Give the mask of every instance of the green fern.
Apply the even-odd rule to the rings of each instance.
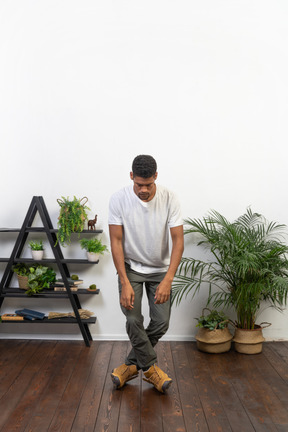
[[[78,199],[74,196],[73,201],[69,200],[69,197],[66,198],[62,196],[62,200],[57,200],[60,207],[60,212],[57,225],[58,226],[57,239],[56,244],[59,242],[63,246],[69,245],[71,242],[71,234],[75,232],[79,233],[83,231],[85,222],[88,218],[87,211],[90,210],[88,207],[81,203],[82,199]]]
[[[93,238],[88,239],[84,238],[83,237],[80,241],[81,248],[86,250],[87,252],[98,253],[102,255],[105,254],[103,253],[108,251],[108,250],[107,246],[103,244],[102,243],[101,239]]]

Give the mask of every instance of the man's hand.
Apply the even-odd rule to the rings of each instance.
[[[126,283],[128,284],[122,285],[122,287],[120,299],[120,304],[125,308],[128,310],[129,310],[133,309],[134,305],[134,298],[135,296],[134,291],[130,283]]]
[[[171,283],[163,279],[161,283],[158,286],[156,290],[155,299],[155,304],[161,304],[166,302],[169,300],[171,293]]]
[[[172,248],[169,268],[166,275],[162,281],[158,286],[156,290],[155,299],[155,304],[161,304],[166,302],[169,300],[171,293],[172,282],[181,259],[184,247],[183,226],[172,227],[170,230],[172,241]]]

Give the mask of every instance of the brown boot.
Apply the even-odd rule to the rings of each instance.
[[[129,365],[123,364],[118,367],[112,370],[111,377],[113,382],[116,386],[117,390],[124,386],[126,382],[135,378],[138,376],[138,371],[136,366],[134,365]]]
[[[163,393],[168,389],[172,382],[172,379],[156,365],[152,365],[145,373],[144,371],[145,378],[142,379],[154,385],[155,388],[159,391]]]

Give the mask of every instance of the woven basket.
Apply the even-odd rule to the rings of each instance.
[[[23,276],[17,275],[19,286],[20,289],[24,289],[27,290],[29,288],[28,283],[28,276]]]
[[[250,330],[235,328],[235,333],[233,338],[235,351],[244,354],[258,354],[262,352],[262,344],[265,340],[262,333],[262,326],[255,326],[256,329]]]
[[[232,336],[228,328],[220,329],[210,330],[206,328],[200,328],[196,336],[197,348],[201,351],[209,353],[223,353],[229,351],[231,347]]]

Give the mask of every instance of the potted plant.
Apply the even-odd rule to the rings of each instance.
[[[97,288],[96,284],[91,284],[87,290],[89,291],[96,292]]]
[[[35,260],[41,260],[43,257],[44,249],[42,240],[38,241],[30,241],[29,244],[30,249],[31,247],[32,258]]]
[[[63,246],[69,245],[71,242],[71,234],[75,232],[79,233],[83,231],[85,222],[88,218],[87,211],[90,210],[85,204],[87,203],[88,199],[86,196],[81,199],[77,199],[74,195],[73,201],[69,200],[69,197],[56,200],[60,206],[60,212],[57,225],[58,226],[57,239],[56,244],[59,242]]]
[[[101,239],[93,238],[88,239],[84,238],[83,237],[80,241],[81,248],[86,250],[87,256],[88,261],[95,262],[99,260],[100,255],[104,255],[104,252],[108,251],[107,246],[103,244],[102,243]]]
[[[234,342],[236,351],[244,352],[246,348],[240,349],[238,345],[243,343],[244,335],[238,336],[238,330],[247,334],[252,331],[253,337],[249,336],[247,353],[261,353],[263,338],[261,325],[255,325],[263,302],[281,312],[281,307],[287,303],[288,287],[288,263],[286,255],[288,251],[288,246],[284,244],[282,234],[286,226],[267,221],[264,217],[248,208],[246,213],[237,218],[234,222],[230,222],[219,213],[213,210],[203,220],[195,219],[186,219],[187,228],[184,233],[200,236],[198,245],[208,250],[207,259],[203,260],[191,258],[183,258],[174,281],[172,289],[172,298],[177,304],[192,291],[192,298],[204,282],[208,283],[209,291],[207,304],[211,303],[216,308],[227,308],[232,307],[236,313]]]
[[[29,287],[28,286],[28,280],[29,270],[27,266],[23,263],[18,263],[12,267],[13,272],[16,273],[18,281],[19,287],[21,289],[25,289],[26,291]]]
[[[197,327],[199,328],[196,338],[197,348],[201,351],[209,353],[223,353],[229,351],[231,347],[232,336],[233,337],[228,328],[229,318],[222,312],[215,310],[211,310],[207,308],[204,308],[200,317],[195,319],[198,321]],[[205,315],[205,311],[208,311],[209,313]]]
[[[17,275],[19,280],[19,276],[26,276],[26,285],[20,286],[20,281],[19,283],[19,287],[26,290],[26,294],[29,296],[39,293],[45,288],[50,288],[51,284],[53,284],[56,280],[56,275],[55,271],[51,268],[38,264],[29,267],[24,264],[20,263],[13,266],[13,270]]]

